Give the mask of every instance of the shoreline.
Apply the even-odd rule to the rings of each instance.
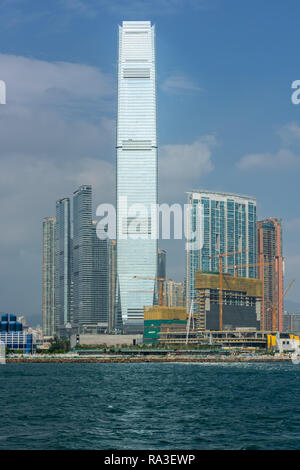
[[[55,357],[39,358],[35,357],[31,358],[30,357],[26,358],[25,357],[19,358],[7,358],[5,363],[180,363],[178,362],[187,363],[265,363],[292,362],[291,358],[287,357],[264,358],[254,357],[206,357],[202,358],[196,357],[189,357],[185,356],[181,357],[176,356],[162,357],[149,356],[147,357],[77,357]]]

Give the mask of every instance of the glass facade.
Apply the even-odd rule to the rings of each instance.
[[[118,96],[117,143],[117,240],[118,310],[120,309],[124,326],[131,324],[143,325],[143,307],[153,305],[154,285],[157,268],[157,241],[155,236],[157,224],[156,215],[151,214],[151,205],[157,203],[157,150],[156,115],[156,81],[155,58],[155,30],[149,21],[125,22],[119,28]],[[146,212],[127,212],[135,204],[142,204]],[[134,221],[138,224],[133,228]]]
[[[56,232],[56,219],[49,217],[44,219],[43,224],[43,257],[42,280],[42,311],[43,333],[44,336],[54,336],[55,332],[55,254]]]
[[[251,197],[220,192],[200,191],[188,192],[188,203],[191,207],[188,223],[191,232],[198,230],[201,223],[197,214],[197,206],[203,205],[203,247],[198,250],[187,250],[186,257],[186,277],[187,281],[186,288],[188,302],[195,298],[194,279],[195,270],[200,270],[206,272],[219,272],[219,254],[240,251],[244,252],[223,257],[223,271],[235,275],[235,269],[229,266],[238,265],[255,264],[257,260],[256,215],[256,199]],[[240,277],[257,278],[257,266],[245,266],[237,268],[236,275]]]
[[[110,240],[108,246],[108,275],[109,279],[108,284],[108,329],[110,333],[114,332],[116,330],[121,326],[118,321],[116,314],[117,314],[116,307],[116,282],[117,280],[116,267],[117,249],[116,240]]]
[[[44,255],[43,278],[43,312],[45,311],[44,331],[50,331],[47,325],[50,321],[46,310],[50,301],[48,298],[51,287],[51,294],[55,299],[55,333],[59,336],[65,334],[66,328],[74,327],[79,329],[81,333],[94,331],[98,333],[106,331],[108,327],[108,293],[109,289],[108,256],[108,240],[97,238],[97,222],[92,220],[92,187],[88,185],[81,185],[73,195],[73,199],[65,198],[56,202],[56,226],[55,219],[46,218],[44,222],[44,240],[43,251]],[[51,272],[51,247],[55,252],[55,265]],[[55,271],[55,286],[51,286],[51,276]]]
[[[55,332],[59,335],[59,330],[71,321],[72,302],[71,301],[71,280],[72,276],[71,265],[71,230],[70,207],[70,199],[68,198],[57,200],[56,205],[56,256],[55,279]]]
[[[73,201],[73,265],[72,269],[73,275],[73,301],[74,323],[80,326],[96,323],[93,313],[92,291],[93,289],[93,244],[92,239],[93,235],[92,230],[92,189],[90,185],[81,185],[78,190],[74,192]]]
[[[3,314],[0,321],[0,343],[2,343],[8,348],[12,350],[20,350],[24,353],[34,353],[36,348],[36,343],[35,336],[24,331],[23,330],[23,324],[17,320],[16,315],[12,314]]]
[[[92,226],[93,226],[92,235],[93,259],[92,291],[92,305],[94,322],[101,328],[108,329],[108,284],[109,280],[108,273],[108,239],[99,239],[96,232],[97,221],[93,221]]]

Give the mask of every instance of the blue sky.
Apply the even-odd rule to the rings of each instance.
[[[80,183],[93,185],[95,204],[114,201],[114,144],[116,109],[117,26],[124,20],[151,20],[156,26],[158,89],[158,120],[160,172],[160,201],[185,202],[185,191],[198,188],[222,190],[256,196],[259,217],[282,217],[284,224],[284,253],[286,260],[286,283],[295,276],[297,280],[287,297],[290,301],[287,305],[300,311],[300,298],[297,286],[300,281],[300,218],[297,193],[300,165],[300,107],[291,103],[291,83],[300,78],[298,54],[300,5],[297,1],[257,0],[57,0],[48,1],[2,0],[0,4],[0,78],[7,84],[7,104],[0,107],[0,209],[1,311],[19,311],[36,323],[41,317],[41,218],[55,214],[55,200],[72,193]],[[161,245],[168,250],[168,276],[180,281],[184,275],[184,250],[181,242],[165,243]]]

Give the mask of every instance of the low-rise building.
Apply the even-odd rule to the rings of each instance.
[[[175,331],[181,332],[186,330],[187,317],[187,313],[186,308],[178,307],[171,307],[154,306],[150,307],[144,307],[144,333],[143,340],[145,344],[154,344],[158,342],[161,338],[161,333],[168,332],[170,329],[174,335]]]
[[[6,348],[13,350],[19,350],[25,353],[31,353],[35,352],[36,347],[36,343],[35,336],[31,333],[26,332],[23,328],[23,324],[17,320],[16,315],[12,314],[3,314],[0,323],[0,341],[4,343]]]

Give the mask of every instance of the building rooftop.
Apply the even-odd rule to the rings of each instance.
[[[190,195],[194,193],[212,195],[216,195],[226,197],[234,197],[239,198],[252,200],[256,200],[257,199],[253,196],[238,194],[227,192],[221,191],[207,190],[203,189],[200,189],[196,190],[188,191],[187,194],[191,194]]]

